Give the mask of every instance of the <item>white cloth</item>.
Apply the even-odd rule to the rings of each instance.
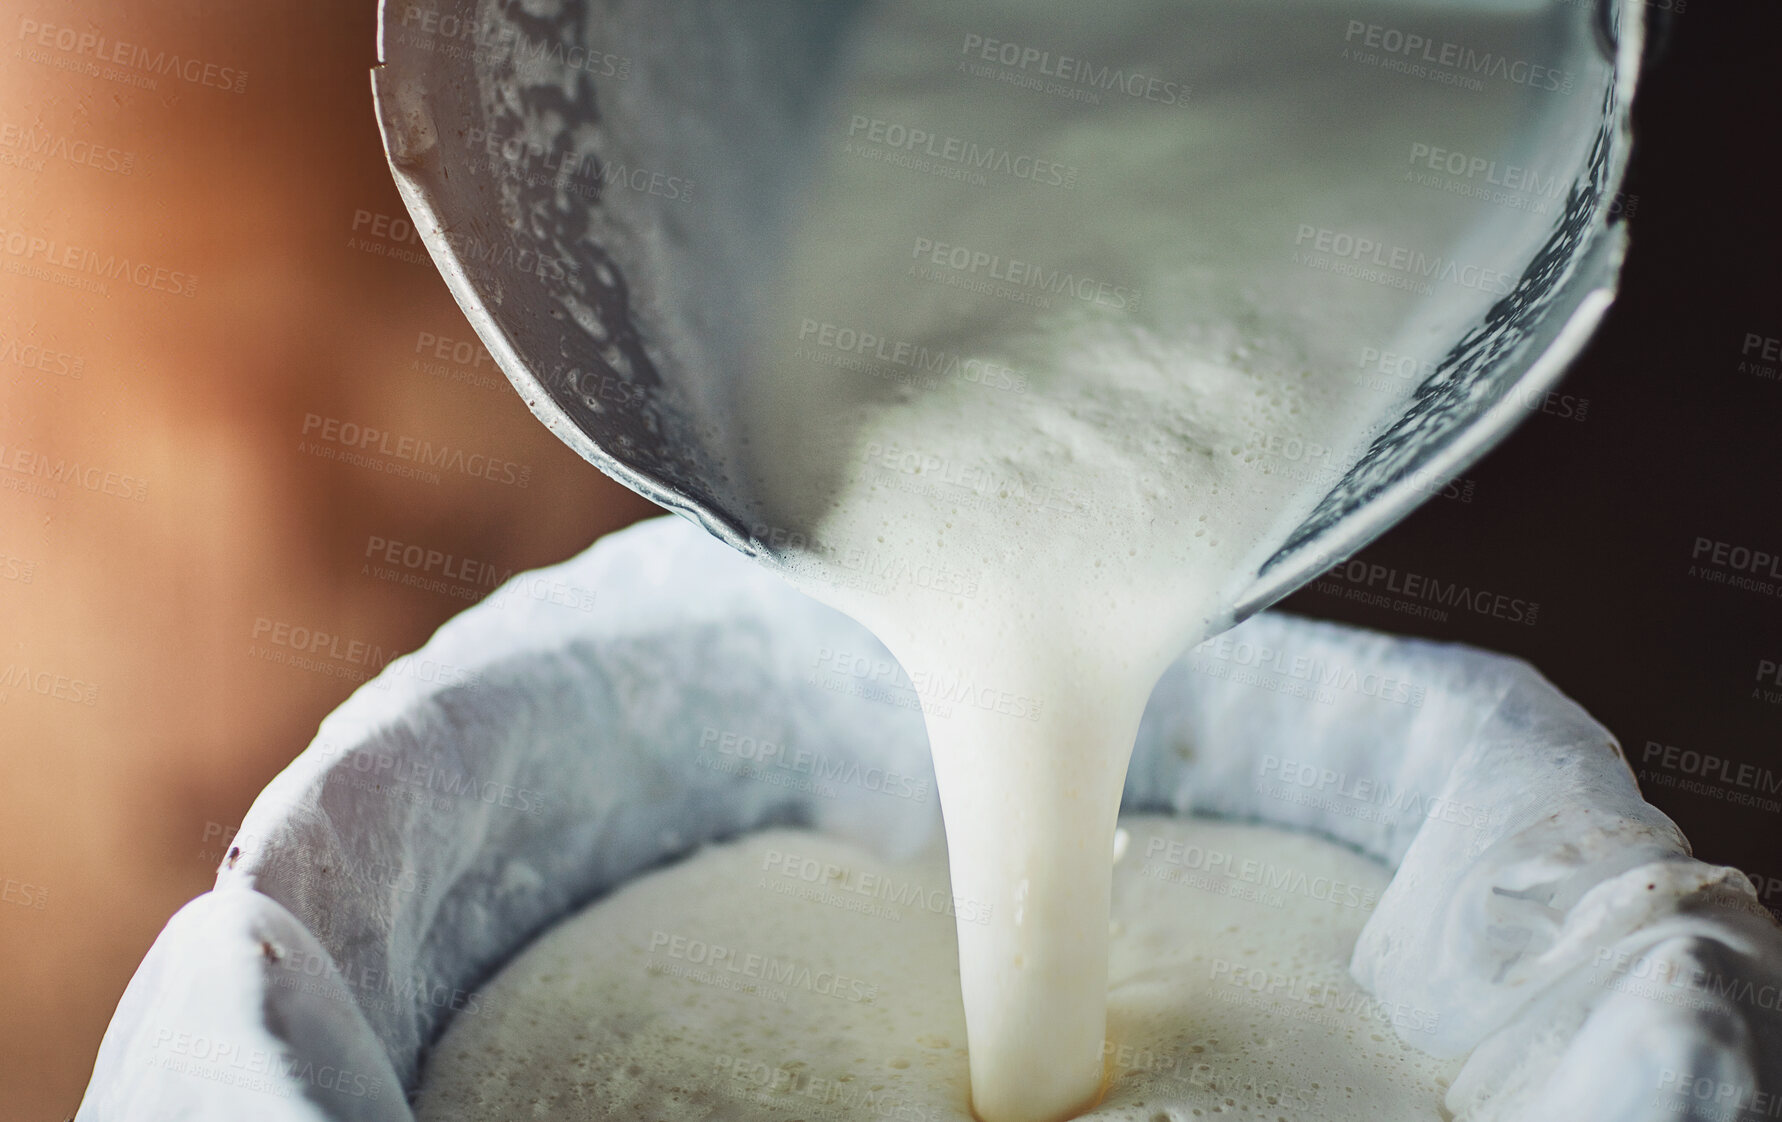
[[[665,517],[608,537],[568,563],[519,576],[351,696],[255,803],[214,888],[174,915],[138,969],[107,1031],[77,1122],[146,1119],[413,1122],[406,1102],[428,1045],[515,949],[604,890],[700,843],[773,824],[799,824],[895,853],[912,851],[941,829],[916,695],[872,636],[681,521]],[[1399,870],[1355,949],[1353,975],[1381,1001],[1440,1013],[1419,1046],[1469,1058],[1447,1104],[1461,1120],[1656,1120],[1782,1088],[1776,985],[1782,938],[1741,873],[1694,862],[1677,827],[1644,801],[1611,736],[1523,662],[1481,652],[1266,614],[1184,656],[1163,678],[1146,714],[1126,788],[1127,808],[1213,814],[1309,830],[1358,847]],[[891,798],[861,782],[821,787],[799,768],[738,769],[745,737],[926,779],[928,798]]]

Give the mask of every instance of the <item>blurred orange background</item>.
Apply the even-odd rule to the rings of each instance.
[[[39,264],[38,276],[0,271],[0,684],[0,750],[0,993],[0,1118],[59,1119],[75,1111],[108,1018],[138,962],[169,915],[212,883],[214,867],[249,804],[358,682],[250,656],[259,619],[325,631],[392,652],[412,649],[484,588],[460,581],[453,594],[394,585],[362,571],[373,538],[420,545],[507,572],[555,562],[655,508],[599,475],[536,422],[481,348],[430,262],[377,255],[402,246],[376,217],[407,218],[383,158],[367,78],[375,59],[375,5],[368,0],[254,4],[33,0],[0,17],[0,241],[0,269]],[[525,488],[448,472],[432,484],[300,453],[309,413],[498,455],[532,470]],[[153,90],[65,68],[90,54],[57,50],[67,31],[183,54],[214,66],[211,85],[160,76]],[[197,286],[190,297],[112,279],[103,295],[63,284],[86,251],[158,267],[166,287]]]

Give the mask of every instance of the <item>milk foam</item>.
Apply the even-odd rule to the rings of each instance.
[[[861,620],[891,649],[923,693],[955,885],[995,906],[991,923],[959,927],[959,948],[976,1110],[988,1122],[1062,1118],[1097,1093],[1106,999],[1108,852],[1136,726],[1158,674],[1183,648],[1223,628],[1241,592],[1409,392],[1357,379],[1342,340],[1399,337],[1417,321],[1417,295],[1309,268],[1295,240],[1323,217],[1306,209],[1308,161],[1330,186],[1344,228],[1397,230],[1396,239],[1442,246],[1441,212],[1380,190],[1379,156],[1310,129],[1319,105],[1373,105],[1359,89],[1379,77],[1340,60],[1340,36],[1191,18],[1175,3],[1117,3],[1066,15],[1021,4],[920,0],[882,6],[859,36],[827,161],[803,190],[804,219],[777,284],[766,284],[741,418],[780,564],[799,586]],[[999,62],[981,67],[986,28],[1010,44],[1070,43],[1072,56],[1161,80],[1218,75],[1205,100],[1174,104],[1109,90],[1091,105],[1077,80],[1022,88]],[[1402,99],[1377,122],[1392,135],[1415,135],[1431,112],[1424,101]],[[1230,58],[1269,58],[1265,79],[1232,71]],[[1443,129],[1466,129],[1480,110],[1447,106]],[[1218,27],[1203,44],[1183,29]]]
[[[1363,348],[1431,364],[1496,301],[1544,233],[1518,213],[1403,180],[1413,145],[1514,155],[1522,102],[1551,94],[1507,83],[1463,89],[1395,71],[1353,31],[1405,21],[1404,8],[1211,0],[1114,0],[1083,6],[1014,0],[890,0],[861,7],[830,101],[817,108],[819,159],[786,159],[760,227],[777,231],[781,211],[798,214],[786,241],[736,276],[741,221],[734,210],[653,209],[647,196],[610,192],[592,230],[637,279],[635,315],[668,361],[733,372],[725,405],[704,410],[768,559],[802,588],[862,621],[896,654],[924,703],[956,886],[993,905],[990,923],[960,926],[959,947],[975,1107],[985,1122],[1038,1122],[1065,1116],[1097,1093],[1107,991],[1108,854],[1133,735],[1154,681],[1177,652],[1223,627],[1256,574],[1415,389],[1415,379],[1367,377]],[[613,153],[653,167],[653,146],[710,122],[665,119],[663,107],[712,106],[711,75],[678,59],[671,11],[607,2],[590,27],[637,64],[632,79],[602,87]],[[1420,35],[1529,58],[1549,8],[1417,8]],[[787,110],[743,79],[725,84],[724,127],[744,130]],[[711,4],[712,19],[747,21],[749,10]],[[1408,261],[1453,269],[1432,277]]]
[[[985,920],[986,904],[950,887],[942,854],[889,864],[841,841],[778,829],[705,850],[676,866],[641,878],[550,930],[482,989],[476,1013],[457,1016],[431,1057],[416,1105],[420,1122],[535,1118],[646,1118],[663,1122],[860,1118],[969,1122],[971,1087],[954,933]],[[1432,1060],[1399,1040],[1394,1025],[1414,1038],[1434,1012],[1378,1006],[1346,976],[1349,953],[1389,875],[1384,867],[1329,842],[1276,830],[1144,815],[1123,821],[1129,839],[1113,876],[1108,1037],[1097,1041],[1099,1103],[1087,1118],[1152,1122],[1203,1117],[1380,1122],[1432,1119],[1458,1062]]]

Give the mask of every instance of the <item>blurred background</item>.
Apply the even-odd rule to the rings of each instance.
[[[383,160],[369,97],[375,10],[370,0],[222,4],[206,0],[8,0],[0,9],[0,923],[0,1119],[59,1119],[74,1113],[107,1021],[132,972],[168,916],[205,888],[252,798],[310,739],[319,721],[392,654],[412,648],[510,572],[557,561],[654,509],[583,464],[532,418],[479,345],[411,231]],[[1621,203],[1635,233],[1621,298],[1602,333],[1558,392],[1536,401],[1514,437],[1359,558],[1288,601],[1296,612],[1478,645],[1526,657],[1618,734],[1649,798],[1684,826],[1701,857],[1747,868],[1772,909],[1782,906],[1782,571],[1782,543],[1782,79],[1774,62],[1782,18],[1768,0],[1654,0],[1673,22],[1669,45],[1640,95],[1634,170]],[[416,479],[317,456],[308,438],[328,421],[366,426],[504,460],[499,481],[449,472]],[[1501,615],[1435,613],[1402,592],[1416,576],[1491,591],[1523,605]],[[185,78],[93,61],[121,44],[182,54]],[[274,639],[302,628],[333,640],[305,662]],[[448,577],[401,563],[409,546],[454,558]]]

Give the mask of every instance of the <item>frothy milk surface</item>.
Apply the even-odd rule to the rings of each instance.
[[[668,206],[637,192],[608,191],[589,228],[635,279],[633,313],[664,360],[724,371],[693,390],[723,477],[769,560],[802,589],[859,619],[892,650],[924,705],[956,892],[987,905],[985,922],[959,924],[957,941],[973,1106],[984,1122],[1050,1122],[1092,1101],[1100,1086],[1108,988],[1109,851],[1136,726],[1157,677],[1178,653],[1230,623],[1233,607],[1275,553],[1416,389],[1417,377],[1373,376],[1369,352],[1425,370],[1505,295],[1548,231],[1524,212],[1411,180],[1419,150],[1523,156],[1555,91],[1530,83],[1439,72],[1384,49],[1412,25],[1422,43],[1458,44],[1494,59],[1543,59],[1571,9],[1539,4],[1372,5],[1321,0],[1107,0],[1092,5],[1006,0],[884,0],[859,6],[812,118],[812,148],[745,148],[749,183],[770,162],[771,199],[703,186],[724,178],[723,162],[700,166],[702,204]],[[688,13],[672,6],[595,0],[588,34],[636,63],[626,81],[602,84],[605,157],[648,169],[729,149],[666,142],[719,124],[731,138],[787,113],[772,84],[726,83],[714,109],[713,75],[677,54]],[[700,7],[746,51],[747,4]],[[912,969],[898,985],[942,985]]]
[[[991,906],[987,923],[959,925],[959,952],[975,1108],[986,1122],[1030,1122],[1067,1116],[1099,1087],[1108,959],[1109,848],[1136,727],[1157,676],[1182,649],[1226,626],[1236,599],[1409,391],[1357,378],[1353,339],[1373,337],[1407,354],[1449,338],[1500,294],[1488,285],[1444,303],[1450,322],[1427,322],[1415,287],[1388,268],[1350,277],[1318,251],[1332,229],[1451,255],[1479,217],[1438,192],[1387,190],[1386,152],[1423,133],[1486,139],[1508,116],[1491,94],[1379,96],[1381,74],[1346,57],[1339,17],[1275,19],[1152,0],[1085,6],[918,0],[877,6],[855,39],[825,161],[799,188],[803,218],[778,270],[764,275],[737,422],[776,560],[799,586],[861,620],[893,651],[923,696],[957,892]],[[1069,43],[1071,60],[1035,87],[1025,48]],[[1125,86],[1098,88],[1079,66],[1132,76]],[[1505,26],[1481,24],[1469,33],[1487,42]]]
[[[943,854],[890,864],[842,841],[778,829],[703,850],[677,866],[640,878],[553,928],[514,959],[482,990],[476,1013],[457,1016],[428,1061],[415,1107],[419,1122],[611,1118],[664,1122],[877,1118],[916,1122],[970,1122],[972,1114],[955,930],[986,925],[995,908],[950,887]],[[1125,843],[1112,880],[1107,1034],[1097,1045],[1099,1102],[1086,1118],[1165,1122],[1215,1117],[1273,1122],[1421,1122],[1441,1117],[1438,1104],[1460,1061],[1433,1060],[1400,1040],[1433,1027],[1435,1011],[1381,1007],[1349,980],[1346,968],[1354,942],[1390,875],[1374,861],[1322,840],[1278,830],[1155,816],[1124,818]]]

